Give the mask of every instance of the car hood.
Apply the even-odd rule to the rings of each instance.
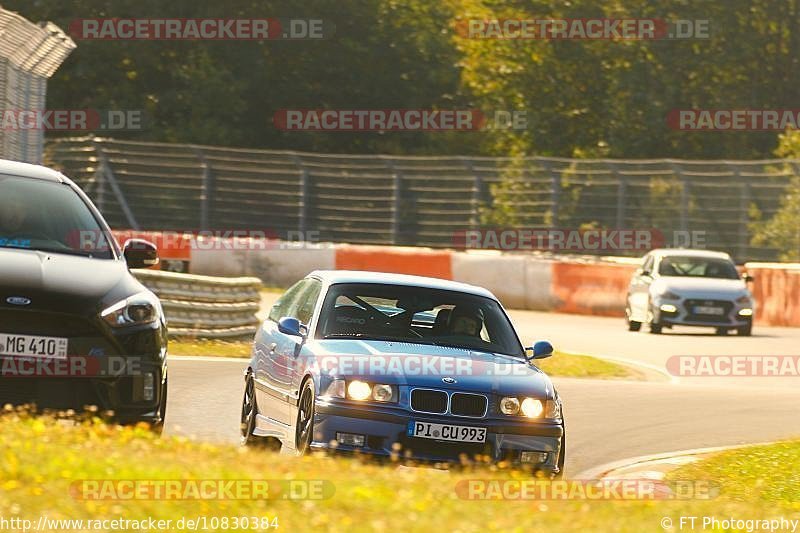
[[[125,263],[119,260],[108,260],[30,250],[6,249],[0,248],[0,308],[19,309],[23,307],[9,304],[6,298],[19,297],[30,299],[30,303],[23,309],[67,313],[87,316],[95,314],[103,307],[144,289],[130,274]]]
[[[703,278],[679,277],[660,277],[653,285],[653,289],[657,292],[662,292],[665,290],[673,291],[683,297],[718,298],[718,297],[735,298],[745,294],[750,294],[744,281],[739,279]]]
[[[399,342],[343,339],[312,341],[305,346],[315,355],[322,372],[332,375],[359,378],[399,385],[511,395],[529,395],[552,399],[554,395],[553,386],[548,376],[536,367],[517,357],[458,348]]]

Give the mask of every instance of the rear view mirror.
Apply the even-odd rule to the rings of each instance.
[[[746,272],[742,274],[742,278],[746,283],[750,283],[754,281],[754,277],[748,273]]]
[[[532,355],[526,359],[530,360],[542,359],[547,358],[553,355],[554,351],[552,344],[549,341],[543,340],[542,341],[538,341],[531,347],[526,349],[531,351]]]
[[[141,239],[128,239],[123,246],[123,254],[127,264],[130,269],[147,268],[157,265],[159,260],[157,247],[151,242]]]

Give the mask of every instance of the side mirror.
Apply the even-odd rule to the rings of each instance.
[[[133,269],[142,268],[148,268],[158,264],[159,260],[157,247],[151,242],[141,239],[128,239],[123,246],[123,254],[129,268]]]
[[[641,271],[641,276],[652,277],[652,273],[650,270],[646,270],[644,269],[642,270]]]
[[[746,272],[742,274],[742,278],[745,283],[751,283],[754,281],[754,277],[748,273]]]
[[[282,317],[278,322],[278,330],[283,334],[301,337],[305,339],[307,332],[307,327],[300,322],[297,318],[289,317]]]
[[[531,360],[542,359],[547,358],[552,356],[554,352],[554,348],[550,342],[545,340],[538,341],[531,347],[527,348],[528,351],[529,349],[532,353],[532,355],[526,359]]]

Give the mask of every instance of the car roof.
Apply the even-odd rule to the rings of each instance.
[[[650,253],[661,257],[675,256],[694,257],[704,257],[726,259],[731,259],[730,255],[724,252],[709,250],[691,249],[672,248],[668,249],[656,249],[651,251]]]
[[[44,166],[3,159],[0,159],[0,174],[4,174],[18,177],[38,179],[62,183],[70,181],[64,175],[59,172]]]
[[[428,277],[381,272],[344,270],[317,270],[310,273],[308,277],[316,277],[327,284],[350,283],[366,283],[400,285],[462,292],[498,300],[491,292],[484,288],[464,283]]]

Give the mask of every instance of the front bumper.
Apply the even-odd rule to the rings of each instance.
[[[752,304],[741,304],[734,301],[717,299],[685,298],[678,300],[665,300],[655,299],[653,311],[655,322],[664,326],[678,325],[687,326],[720,327],[735,328],[748,326],[752,324],[752,320],[755,309]],[[705,308],[720,309],[722,314],[709,314],[696,311]],[[749,310],[750,314],[746,315],[740,314]]]
[[[69,337],[67,359],[43,359],[30,357],[0,356],[0,406],[10,404],[15,406],[26,405],[35,406],[36,410],[73,410],[79,414],[92,406],[113,421],[121,423],[147,422],[153,424],[162,424],[167,366],[166,360],[167,346],[166,328],[162,326],[146,326],[115,331],[110,336],[92,335]],[[22,334],[46,334],[44,330],[32,329],[18,331]]]
[[[558,423],[546,423],[488,417],[480,419],[425,414],[409,412],[399,407],[353,407],[317,401],[313,438],[311,448],[340,452],[364,454],[379,458],[441,463],[495,462],[506,461],[514,465],[523,466],[520,460],[522,451],[546,453],[545,461],[525,464],[550,476],[559,473],[558,463],[564,434],[563,425]],[[408,424],[413,421],[487,428],[486,443],[461,443],[413,437],[407,435]],[[337,442],[337,433],[349,433],[365,436],[364,446],[349,446]]]

